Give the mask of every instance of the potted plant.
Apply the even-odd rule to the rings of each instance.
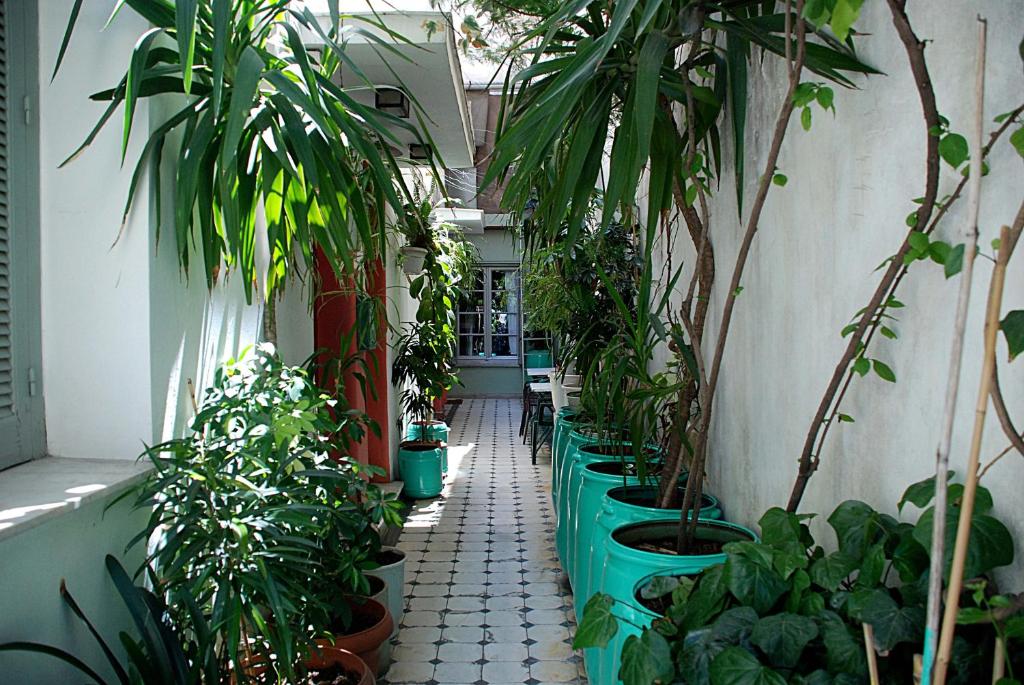
[[[195,630],[193,614],[175,606],[173,599],[183,593],[195,597],[217,632],[215,659],[224,671],[247,655],[273,664],[283,678],[294,678],[302,646],[312,638],[310,622],[341,595],[367,587],[362,570],[379,521],[397,522],[396,502],[369,482],[367,468],[346,457],[332,458],[341,437],[364,419],[315,387],[302,369],[284,366],[270,345],[261,345],[240,361],[230,361],[218,370],[186,437],[156,445],[145,452],[156,469],[138,488],[136,506],[152,511],[148,523],[135,540],[153,544],[152,568],[159,592],[170,598],[175,620],[186,630]],[[309,579],[331,578],[331,586],[324,588]]]
[[[386,586],[386,604],[391,615],[395,626],[390,637],[396,636],[404,611],[404,596],[406,560],[406,552],[394,547],[382,547],[372,558],[373,564],[365,572],[367,576],[374,576],[382,579]]]
[[[418,275],[423,271],[425,262],[428,254],[435,249],[435,232],[431,224],[431,217],[432,207],[429,200],[418,199],[405,205],[397,223],[398,232],[404,237],[405,243],[399,249],[402,259],[403,271],[410,276]]]
[[[621,679],[626,685],[683,679],[696,685],[735,681],[727,674],[739,674],[762,683],[867,682],[914,683],[914,664],[924,626],[935,481],[930,478],[907,488],[898,508],[911,504],[924,510],[916,523],[902,522],[859,501],[843,501],[827,519],[835,534],[835,551],[827,552],[815,539],[806,523],[814,514],[797,515],[774,507],[761,516],[762,545],[741,541],[725,544],[721,561],[696,573],[653,574],[637,583],[631,608],[612,596],[596,595],[576,638],[578,647],[608,645],[609,651],[621,650],[621,670],[610,663],[601,683]],[[985,532],[984,539],[971,538],[966,576],[972,579],[963,598],[950,683],[993,682],[993,672],[1018,673],[1024,666],[1024,641],[1015,627],[1024,624],[1020,597],[995,591],[990,572],[1013,561],[1013,539],[1007,527],[991,514],[992,498],[986,489],[978,488],[979,508],[971,514],[971,527]],[[951,483],[948,496],[956,519],[964,486]]]

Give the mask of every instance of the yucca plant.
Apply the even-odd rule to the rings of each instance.
[[[362,78],[362,72],[346,53],[346,39],[359,35],[396,59],[406,59],[382,34],[398,42],[404,39],[370,18],[341,16],[337,0],[329,0],[332,27],[325,29],[308,9],[292,9],[290,0],[123,0],[115,5],[114,16],[126,5],[152,25],[136,41],[127,72],[114,87],[91,97],[111,102],[92,132],[65,164],[83,152],[120,108],[123,112],[122,156],[126,156],[140,100],[160,95],[176,95],[176,109],[162,119],[142,126],[150,135],[136,163],[124,214],[128,217],[146,169],[151,174],[158,204],[165,147],[173,145],[174,231],[181,268],[187,271],[194,252],[200,255],[207,284],[212,287],[224,266],[238,271],[249,301],[258,282],[256,259],[257,233],[264,224],[271,253],[264,295],[282,287],[291,267],[312,268],[318,247],[336,271],[351,273],[360,258],[371,259],[384,249],[384,215],[388,205],[399,213],[409,197],[390,146],[402,146],[391,127],[403,127],[418,135],[418,128],[405,121],[360,104],[334,78],[342,64]],[[83,0],[76,0],[55,68],[55,76],[68,47]],[[324,50],[313,52],[303,44],[300,27],[320,37]],[[158,208],[155,231],[161,232]]]

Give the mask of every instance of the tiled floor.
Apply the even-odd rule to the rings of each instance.
[[[406,610],[393,654],[394,661],[383,683],[465,685],[585,683],[580,657],[569,646],[575,626],[570,596],[554,551],[554,523],[550,500],[550,462],[547,450],[532,467],[529,448],[518,437],[520,406],[519,400],[466,400],[456,414],[449,438],[449,474],[441,498],[416,502],[397,545],[407,553]]]

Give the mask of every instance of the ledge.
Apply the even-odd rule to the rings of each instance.
[[[0,472],[0,541],[31,529],[51,519],[79,508],[87,502],[117,495],[140,481],[152,469],[150,465],[132,460],[90,459],[46,457],[16,466]]]

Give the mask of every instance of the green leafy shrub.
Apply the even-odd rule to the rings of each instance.
[[[380,521],[397,523],[396,503],[367,481],[376,469],[332,453],[373,426],[363,413],[343,408],[337,401],[315,387],[302,369],[285,366],[270,345],[264,345],[242,360],[229,362],[218,370],[212,387],[207,391],[187,437],[156,445],[145,452],[156,468],[138,490],[137,506],[153,511],[147,525],[134,542],[148,541],[154,586],[171,607],[175,622],[187,630],[198,630],[196,617],[200,615],[217,635],[216,659],[224,673],[247,652],[274,656],[283,677],[291,676],[303,644],[337,615],[344,594],[369,588],[361,570],[369,566],[381,543],[373,526]],[[198,613],[180,600],[193,597]]]
[[[904,523],[857,500],[843,501],[827,519],[837,539],[837,551],[828,553],[816,543],[806,522],[815,515],[798,515],[773,507],[760,518],[762,543],[736,542],[725,545],[727,560],[693,577],[656,577],[641,589],[640,598],[646,606],[660,609],[651,626],[628,638],[623,647],[621,677],[625,685],[676,682],[698,685],[867,683],[869,678],[863,624],[872,628],[882,683],[913,683],[913,654],[919,652],[925,620],[934,481],[929,479],[908,487],[899,508],[910,502],[924,510],[916,524]],[[1008,642],[1007,674],[1024,669],[1024,624],[1019,597],[996,595],[986,577],[993,569],[1013,562],[1013,540],[1007,528],[991,514],[992,497],[980,487],[973,520],[966,577],[977,578],[964,601],[954,645],[950,683],[990,682],[996,634]],[[589,601],[576,640],[575,647],[604,646],[619,628],[612,598],[598,594]],[[950,484],[950,537],[954,536],[962,484]],[[951,556],[952,539],[946,544]]]

